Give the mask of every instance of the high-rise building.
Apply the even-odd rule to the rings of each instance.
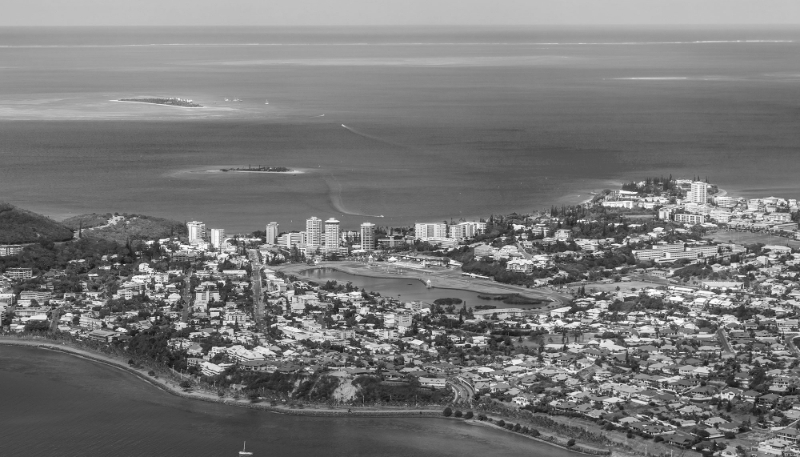
[[[217,249],[222,245],[225,235],[225,229],[210,229],[210,242],[213,247]]]
[[[323,235],[322,220],[316,217],[312,217],[306,221],[306,245],[311,248],[315,248],[321,246],[323,239]]]
[[[707,200],[707,183],[699,181],[696,181],[691,183],[691,190],[690,201],[694,203],[701,204],[706,204]]]
[[[422,240],[426,240],[429,238],[447,238],[447,224],[443,223],[415,223],[415,237]]]
[[[278,236],[278,222],[271,222],[266,225],[266,244],[275,244]]]
[[[339,221],[335,219],[331,218],[325,221],[325,250],[329,252],[334,252],[338,251],[340,238],[340,228]]]
[[[294,245],[299,245],[303,244],[304,237],[302,232],[292,232],[286,233],[278,237],[276,241],[278,245],[284,246],[290,248]]]
[[[205,238],[206,234],[206,225],[202,222],[197,221],[187,222],[188,235],[190,243],[197,241],[201,241]]]
[[[375,224],[368,222],[363,222],[360,227],[360,245],[362,250],[370,251],[375,249]]]

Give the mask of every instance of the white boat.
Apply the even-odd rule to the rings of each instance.
[[[239,455],[240,457],[245,456],[252,456],[253,454],[252,452],[246,451],[246,442],[244,442],[242,451],[239,451]]]
[[[268,100],[265,100],[265,104],[268,105],[269,104]]]

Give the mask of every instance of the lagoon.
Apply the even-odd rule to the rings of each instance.
[[[464,290],[439,288],[427,288],[423,282],[416,279],[406,277],[390,278],[379,278],[356,275],[330,268],[318,268],[300,272],[299,275],[307,279],[321,284],[329,280],[334,280],[341,284],[345,284],[349,282],[358,287],[363,288],[368,292],[377,292],[386,297],[395,298],[402,301],[419,301],[431,303],[440,298],[458,298],[464,301],[467,307],[475,307],[479,305],[491,305],[500,308],[516,307],[521,308],[536,308],[538,305],[509,305],[503,304],[502,300],[488,300],[479,298],[479,296],[497,296],[492,294],[487,294]]]

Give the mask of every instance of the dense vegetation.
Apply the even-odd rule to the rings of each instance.
[[[7,203],[0,202],[0,244],[32,243],[46,241],[64,241],[73,238],[73,233],[69,228],[44,216],[19,208]]]
[[[35,274],[43,273],[54,268],[73,271],[77,274],[88,272],[101,264],[103,255],[117,255],[116,260],[124,264],[130,264],[134,261],[129,248],[124,245],[105,240],[89,239],[83,239],[57,244],[50,242],[38,243],[27,246],[16,256],[0,258],[0,271],[4,271],[8,268],[21,267],[33,269]],[[70,261],[85,260],[76,264]]]
[[[81,229],[86,229],[107,224],[109,219],[114,216],[110,213],[104,214],[91,213],[68,218],[62,221],[62,224],[68,227],[74,231],[77,231]]]
[[[93,214],[80,216],[64,221],[72,226],[76,224],[80,225],[82,220],[99,227],[88,231],[85,223],[80,235],[85,238],[91,238],[107,240],[122,244],[135,240],[147,240],[170,237],[176,235],[187,235],[186,226],[181,222],[150,216],[124,213],[120,216],[124,218],[116,223],[105,226],[111,215],[97,215]],[[97,224],[99,218],[105,218],[102,224]]]

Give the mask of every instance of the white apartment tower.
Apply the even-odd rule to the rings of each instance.
[[[215,249],[219,249],[221,246],[225,237],[225,229],[210,229],[210,243]]]
[[[447,224],[443,223],[415,223],[415,237],[424,241],[430,238],[447,238]]]
[[[374,250],[375,246],[375,224],[368,222],[363,222],[360,227],[360,231],[361,249],[369,251]]]
[[[706,204],[707,200],[707,183],[699,181],[696,181],[691,183],[691,189],[690,202],[698,204]]]
[[[201,241],[205,238],[206,232],[206,228],[203,222],[196,221],[192,221],[187,223],[188,235],[190,243],[197,241]]]
[[[326,251],[338,251],[340,237],[341,235],[339,221],[335,219],[331,218],[325,221],[325,247]]]
[[[266,244],[275,244],[278,236],[278,222],[271,222],[266,225]]]
[[[316,217],[312,217],[306,221],[306,239],[305,241],[307,246],[313,248],[318,247],[322,245],[323,235],[322,220]]]

